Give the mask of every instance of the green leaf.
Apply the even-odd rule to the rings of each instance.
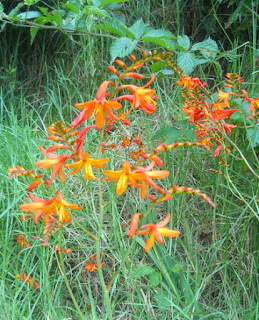
[[[120,3],[130,1],[128,0],[103,0],[101,3],[102,7],[103,6],[114,3]]]
[[[138,265],[132,272],[130,275],[131,278],[136,278],[138,279],[145,276],[145,275],[149,275],[153,273],[154,271],[152,267],[144,265]]]
[[[39,29],[40,28],[37,28],[31,27],[30,30],[31,39],[30,44],[32,44],[34,40]]]
[[[258,146],[259,144],[259,126],[256,126],[252,128],[248,128],[247,133],[247,137],[250,141],[251,140],[252,145],[254,148]],[[251,145],[249,145],[248,149],[251,149]]]
[[[197,59],[196,57],[196,63],[195,61],[196,66],[209,62],[209,60],[205,59]]]
[[[25,11],[27,12],[23,12],[17,15],[17,18],[23,19],[25,20],[38,18],[39,17],[43,15],[40,12],[36,11]]]
[[[78,7],[70,3],[65,3],[64,6],[65,7],[69,9],[77,14],[79,14],[79,12],[80,12]]]
[[[209,59],[209,58],[214,60],[216,58],[217,54],[219,51],[218,46],[216,42],[210,38],[208,38],[208,39],[198,43],[194,44],[191,49],[194,51],[199,50],[204,57],[204,58]]]
[[[140,39],[143,34],[143,33],[145,29],[145,25],[141,18],[140,20],[137,20],[129,29],[134,35],[136,39]]]
[[[193,71],[196,66],[196,59],[194,54],[190,52],[183,52],[178,55],[178,65],[179,65],[182,70],[183,68],[184,73],[188,75]]]
[[[167,49],[167,50],[174,51],[175,51],[175,42],[173,40],[165,38],[163,38],[147,37],[145,36],[141,39],[145,42],[149,42],[154,43]]]
[[[162,280],[162,278],[161,274],[155,271],[154,271],[150,274],[149,279],[149,284],[154,287],[160,284]]]
[[[110,17],[110,16],[106,10],[104,9],[100,9],[99,7],[95,6],[86,6],[85,9],[87,14],[93,14],[105,17]]]
[[[144,38],[162,38],[175,39],[175,37],[170,31],[163,29],[156,29],[150,28],[149,27],[148,32],[146,32],[143,38],[143,39],[145,42]]]
[[[126,36],[126,32],[125,31],[121,26],[119,22],[115,20],[110,20],[110,19],[104,22],[106,23],[103,25],[96,25],[96,28],[102,30],[107,30],[111,33],[117,34],[118,35],[122,37]]]
[[[151,65],[151,71],[154,73],[161,69],[166,67],[167,64],[166,63],[161,61],[158,61],[154,63]]]
[[[165,141],[167,145],[168,145],[177,141],[178,138],[183,134],[182,130],[180,130],[176,128],[172,127],[171,130],[170,134],[166,139]]]
[[[116,57],[124,57],[130,53],[134,50],[137,44],[137,40],[133,40],[129,38],[125,37],[121,37],[121,38],[115,40],[112,44],[110,48],[111,60],[112,61],[114,61]]]
[[[52,20],[47,17],[41,16],[43,17],[36,18],[34,21],[34,23],[38,24],[43,25],[47,23],[49,23],[54,24]]]
[[[169,294],[163,291],[161,291],[157,292],[154,296],[154,297],[157,302],[158,307],[163,310],[166,309],[170,309],[172,302],[171,304],[171,299],[169,298]]]
[[[2,4],[0,1],[0,19],[1,19],[4,13],[4,9]]]
[[[154,134],[153,139],[156,139],[170,135],[172,129],[176,129],[177,131],[177,129],[171,126],[167,126],[169,127],[163,127],[161,128]]]
[[[190,40],[188,36],[184,35],[183,36],[179,36],[177,37],[177,41],[178,45],[185,49],[187,52],[190,48]]]

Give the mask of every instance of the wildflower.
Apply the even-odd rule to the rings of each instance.
[[[189,77],[186,75],[182,75],[180,79],[177,82],[178,85],[183,85],[183,86],[182,90],[186,89],[187,87],[189,91],[190,91],[196,87],[199,86],[204,87],[206,86],[206,82],[201,83],[200,79],[199,78],[195,78]]]
[[[52,172],[51,179],[51,183],[55,178],[56,174],[59,173],[60,180],[64,183],[66,181],[65,176],[63,172],[63,167],[65,164],[65,162],[66,160],[71,158],[71,156],[67,155],[57,155],[50,152],[48,152],[41,146],[39,146],[40,149],[43,154],[48,157],[47,159],[43,159],[36,162],[36,166],[40,168],[48,169],[49,168],[54,167]]]
[[[59,219],[59,221],[63,223],[68,222],[70,221],[70,217],[69,212],[67,208],[74,210],[81,210],[82,208],[75,204],[71,204],[65,201],[61,192],[59,191],[58,191],[56,196],[51,199],[47,200],[44,200],[40,198],[36,197],[31,193],[29,193],[29,196],[33,202],[20,205],[21,210],[24,212],[35,212],[34,220],[36,224],[43,214],[44,215],[46,216],[53,215],[57,215]]]
[[[162,221],[156,224],[148,224],[141,227],[143,229],[145,228],[145,230],[140,230],[138,233],[140,235],[149,235],[150,233],[150,236],[146,243],[145,250],[143,251],[147,252],[152,248],[155,242],[156,239],[159,244],[164,244],[163,236],[166,237],[178,237],[181,233],[178,231],[166,228],[165,227],[169,222],[171,217],[169,213],[166,218]],[[143,214],[137,213],[138,214],[134,215],[132,221],[130,229],[129,235],[131,238],[135,234],[137,229],[138,219],[138,217]]]
[[[102,129],[105,123],[105,115],[108,115],[111,119],[119,121],[120,119],[112,113],[112,109],[118,109],[122,107],[122,105],[116,101],[110,101],[106,100],[106,92],[107,88],[111,81],[104,81],[100,86],[95,100],[93,100],[83,103],[78,103],[74,106],[79,109],[84,109],[76,118],[71,124],[72,127],[76,127],[83,122],[88,119],[91,114],[93,113],[95,117],[95,124],[97,129],[100,130]]]
[[[94,263],[85,263],[85,265],[84,270],[85,268],[87,272],[92,272],[96,270],[98,270],[98,264],[96,263],[97,261],[97,255],[96,253],[90,258],[92,262],[96,262]],[[103,267],[104,263],[105,262],[101,262],[101,268]]]
[[[134,85],[122,85],[121,88],[126,88],[130,90],[133,94],[134,95],[126,95],[115,98],[118,100],[124,99],[129,101],[133,103],[130,109],[127,113],[128,115],[132,110],[134,108],[140,108],[147,113],[150,114],[154,113],[156,111],[156,107],[157,103],[153,100],[159,96],[154,96],[154,95],[156,91],[152,89],[146,89],[154,80],[156,75],[152,74],[150,81],[144,86],[142,87],[138,87]]]
[[[22,248],[27,248],[31,246],[30,243],[27,242],[27,239],[26,239],[24,234],[19,234],[21,235],[18,235],[16,239],[17,243],[18,243],[20,244]]]
[[[237,96],[238,95],[232,92],[226,92],[222,91],[218,88],[219,93],[218,96],[219,102],[222,102],[223,99],[224,101],[223,103],[225,107],[229,107],[229,104],[230,96],[233,95]]]
[[[225,119],[227,117],[229,121],[231,115],[235,112],[240,112],[239,110],[235,109],[229,109],[227,110],[210,110],[210,112],[214,121],[219,122],[221,120]]]
[[[35,289],[39,289],[40,286],[39,285],[36,281],[37,281],[37,278],[35,278],[33,284],[32,283],[32,277],[31,275],[29,276],[28,277],[26,273],[20,273],[22,274],[17,274],[16,277],[16,279],[18,279],[24,282],[25,281],[26,281],[25,283],[30,285],[34,287]]]
[[[126,147],[130,145],[131,143],[131,139],[129,139],[126,135],[126,137],[121,139],[122,141],[122,143],[120,144],[122,147]]]
[[[256,113],[256,107],[258,110],[259,106],[259,97],[258,97],[255,99],[249,98],[247,92],[244,90],[242,90],[244,96],[244,100],[242,101],[246,100],[250,102],[250,106],[248,112],[252,111],[252,116],[255,117]]]
[[[54,251],[56,251],[60,254],[64,254],[65,255],[72,252],[72,250],[70,249],[61,249],[59,248],[60,244],[58,242],[54,249]]]
[[[94,159],[90,158],[88,153],[87,152],[83,152],[82,154],[82,158],[78,161],[72,164],[68,164],[64,166],[67,168],[75,168],[74,171],[73,171],[68,174],[74,174],[81,170],[83,167],[84,169],[84,174],[86,179],[88,180],[95,179],[95,177],[92,170],[92,167],[97,168],[104,168],[105,166],[103,164],[109,161],[109,158],[99,159]]]
[[[127,187],[128,183],[128,180],[135,188],[139,187],[137,183],[140,180],[145,178],[145,176],[141,173],[135,173],[130,170],[134,167],[133,166],[127,163],[129,162],[125,161],[122,167],[122,170],[116,171],[108,170],[104,170],[104,173],[109,177],[104,178],[104,180],[109,181],[119,180],[117,184],[116,191],[116,193],[120,195],[124,193]]]
[[[154,167],[155,163],[155,162],[152,161],[150,165],[144,168],[142,167],[137,167],[135,171],[133,172],[143,174],[144,178],[140,179],[141,180],[140,189],[140,195],[141,199],[144,199],[147,191],[147,184],[153,188],[163,193],[164,191],[163,189],[156,185],[152,179],[160,179],[165,178],[169,175],[169,171],[165,170],[157,170],[149,171]]]

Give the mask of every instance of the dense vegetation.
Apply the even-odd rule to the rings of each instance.
[[[1,176],[0,201],[0,271],[1,319],[112,319],[145,319],[259,319],[257,266],[258,260],[258,158],[259,138],[258,115],[259,97],[258,48],[258,2],[249,0],[193,1],[163,0],[111,1],[102,0],[82,1],[28,1],[0,1],[0,110],[1,114],[0,131],[1,142],[0,157]],[[151,199],[139,199],[139,191],[129,187],[122,196],[115,195],[115,183],[105,183],[100,187],[100,175],[93,181],[84,180],[84,175],[66,175],[67,183],[63,184],[57,177],[53,183],[56,189],[60,189],[68,202],[83,207],[80,211],[71,211],[72,221],[63,225],[62,232],[54,232],[49,239],[50,248],[41,244],[44,223],[40,220],[36,225],[33,218],[25,219],[19,205],[31,202],[26,189],[31,181],[26,176],[8,180],[8,168],[18,166],[51,176],[52,168],[46,172],[35,167],[35,162],[45,158],[39,148],[40,144],[45,150],[53,144],[45,138],[49,135],[46,128],[61,120],[67,128],[80,111],[72,105],[95,99],[99,87],[104,80],[116,81],[116,76],[107,69],[110,64],[119,69],[114,62],[117,56],[128,65],[132,62],[131,53],[139,60],[156,54],[153,50],[171,52],[174,65],[153,59],[140,70],[144,80],[130,79],[135,86],[144,86],[154,72],[155,80],[150,87],[156,91],[157,110],[152,115],[137,109],[129,125],[119,125],[114,129],[106,132],[102,155],[99,146],[100,133],[96,130],[87,135],[87,149],[93,159],[110,158],[106,169],[119,171],[124,160],[132,161],[132,153],[144,150],[148,153],[162,143],[188,142],[196,143],[195,127],[183,107],[187,101],[179,82],[181,75],[177,65],[189,76],[207,83],[206,101],[217,100],[218,88],[223,89],[225,74],[238,73],[244,80],[237,89],[247,91],[248,99],[232,88],[225,88],[237,94],[230,96],[230,108],[238,110],[225,122],[236,126],[231,135],[226,136],[231,152],[222,151],[219,157],[213,157],[215,144],[210,152],[196,146],[177,148],[159,155],[170,175],[161,181],[165,190],[169,190],[173,185],[191,187],[206,194],[217,207],[212,206],[199,196],[180,193],[154,207],[147,223],[156,223],[171,214],[170,228],[181,231],[181,236],[172,239],[166,237],[164,245],[156,245],[146,253],[142,250],[146,245],[139,235],[129,239],[128,231],[132,217],[135,213],[148,211]],[[95,252],[104,264],[101,270],[89,272],[85,264],[95,262]],[[32,192],[43,200],[51,196],[43,184]],[[103,227],[100,232],[100,193],[106,206],[103,213]],[[61,240],[64,247],[73,250],[65,255],[55,246]],[[85,230],[100,236],[97,250],[95,240]],[[250,102],[254,102],[255,114],[251,114]],[[108,298],[104,291],[108,285]]]

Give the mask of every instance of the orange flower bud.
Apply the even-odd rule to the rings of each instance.
[[[127,65],[122,61],[118,59],[117,60],[116,58],[115,63],[122,67],[126,69],[127,67]]]
[[[129,232],[129,237],[133,237],[136,233],[136,232],[138,225],[139,217],[144,215],[141,213],[136,213],[133,217],[131,221]]]
[[[113,67],[113,66],[109,66],[107,67],[109,71],[117,75],[118,76],[120,76],[119,72],[117,71],[118,70]]]
[[[33,181],[27,189],[28,191],[32,191],[34,189],[40,184],[41,184],[41,181],[37,180]]]

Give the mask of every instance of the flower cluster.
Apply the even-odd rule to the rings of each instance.
[[[238,126],[236,125],[228,123],[232,114],[237,112],[241,113],[240,109],[231,109],[231,100],[233,97],[237,97],[241,98],[241,94],[243,94],[243,101],[247,100],[250,102],[250,106],[247,116],[250,118],[255,118],[258,113],[257,109],[259,108],[259,97],[255,99],[248,98],[247,92],[239,88],[244,80],[236,74],[227,74],[225,80],[227,84],[223,86],[230,88],[228,92],[218,89],[218,98],[214,101],[211,93],[206,88],[206,82],[202,83],[199,78],[194,78],[184,75],[183,74],[177,84],[182,86],[182,95],[185,99],[183,108],[183,112],[187,114],[190,120],[196,127],[197,142],[203,143],[210,149],[215,146],[213,157],[219,156],[220,152],[223,150],[230,154],[230,146],[224,142],[226,134],[232,134],[232,130]]]
[[[178,237],[181,232],[165,228],[171,218],[170,214],[162,221],[155,224],[149,223],[142,225],[141,230],[137,230],[139,216],[143,221],[155,205],[161,202],[170,200],[174,193],[186,193],[199,196],[210,204],[214,205],[206,195],[192,188],[174,186],[167,191],[153,180],[168,178],[169,170],[162,170],[163,163],[158,155],[174,148],[196,146],[209,150],[212,138],[205,140],[205,134],[200,134],[201,128],[208,131],[208,120],[215,121],[220,129],[221,121],[238,110],[224,110],[228,105],[231,94],[225,95],[221,94],[219,101],[212,106],[208,105],[202,92],[206,85],[197,79],[184,76],[174,65],[171,58],[171,53],[160,53],[154,52],[149,56],[144,52],[142,59],[138,61],[134,55],[130,56],[132,64],[126,65],[122,60],[114,60],[119,69],[109,65],[108,70],[116,76],[115,81],[106,80],[101,83],[94,99],[84,102],[76,103],[75,107],[81,111],[68,126],[59,121],[48,127],[48,140],[55,144],[46,149],[41,146],[39,148],[44,157],[35,164],[37,168],[51,171],[50,177],[46,179],[42,173],[34,174],[34,170],[26,170],[20,166],[9,168],[9,178],[25,176],[33,180],[28,189],[28,196],[31,201],[20,205],[21,210],[32,215],[36,224],[40,221],[44,223],[43,239],[37,236],[31,236],[40,241],[44,246],[49,247],[49,240],[52,234],[71,221],[72,210],[84,210],[81,205],[68,202],[60,189],[55,188],[57,179],[64,184],[68,181],[68,177],[77,173],[82,173],[85,180],[90,181],[94,180],[117,181],[116,190],[116,195],[122,195],[129,186],[139,190],[140,198],[144,200],[147,196],[151,201],[151,209],[144,214],[133,215],[129,234],[131,238],[136,234],[143,236],[149,236],[146,246],[145,251],[151,250],[156,239],[159,244],[164,244],[163,237]],[[130,148],[130,161],[125,159],[120,168],[108,169],[106,167],[111,160],[107,157],[100,157],[107,147],[103,140],[106,131],[110,131],[121,125],[129,125],[133,113],[136,112],[151,115],[156,112],[158,105],[156,91],[150,87],[156,76],[152,74],[146,84],[137,86],[136,82],[145,78],[138,71],[148,62],[162,60],[167,61],[178,74],[182,75],[178,83],[183,85],[183,94],[186,98],[184,109],[193,123],[199,127],[199,134],[204,138],[195,143],[187,142],[179,142],[169,145],[163,143],[147,154],[140,136],[134,135],[124,137],[119,145],[124,148]],[[87,143],[87,135],[94,130],[100,133],[100,140],[97,150],[94,154]],[[43,186],[51,195],[43,199],[35,194]],[[62,244],[57,243],[54,250],[61,254],[70,253],[71,249],[60,249]],[[89,264],[85,265],[88,271],[93,271],[97,269],[97,263]],[[148,193],[150,189],[159,194],[158,198]],[[134,84],[124,82],[134,80]],[[106,176],[102,179],[101,170]],[[97,237],[89,232],[95,240]],[[110,148],[116,148],[113,144]]]
[[[36,289],[39,289],[40,287],[38,283],[37,282],[37,278],[34,278],[34,281],[31,275],[27,276],[27,274],[25,273],[21,273],[16,275],[16,279],[18,279],[30,285]]]

